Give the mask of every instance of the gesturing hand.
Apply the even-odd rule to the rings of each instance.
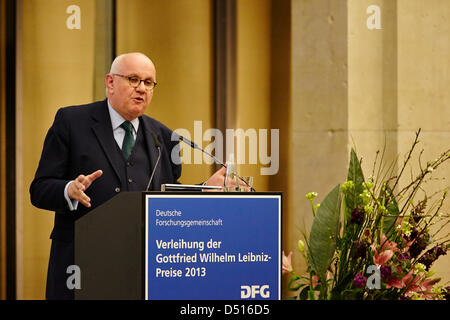
[[[222,167],[217,171],[209,178],[205,184],[207,186],[219,186],[223,187],[224,185],[224,180],[226,171],[226,167]]]
[[[207,186],[217,186],[224,187],[226,168],[222,167],[214,173],[207,181],[205,184]],[[244,189],[242,190],[250,193],[251,189],[245,182],[240,179],[238,179],[238,187]],[[227,182],[227,187],[237,187],[235,182],[234,179],[231,180]],[[209,190],[211,191],[218,191],[216,190]]]
[[[103,174],[102,170],[98,170],[86,176],[84,175],[80,175],[73,181],[68,185],[67,193],[70,199],[73,199],[78,201],[87,207],[91,207],[90,203],[91,199],[86,195],[84,191],[98,178]]]

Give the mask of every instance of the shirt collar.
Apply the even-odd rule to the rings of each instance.
[[[109,101],[107,99],[107,103],[111,120],[111,122],[113,130],[116,130],[125,120],[111,105]],[[132,124],[135,131],[136,133],[139,127],[139,120],[140,119],[136,118],[130,121]]]

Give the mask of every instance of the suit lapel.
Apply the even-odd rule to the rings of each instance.
[[[103,103],[91,113],[94,121],[92,128],[104,153],[115,173],[119,181],[126,183],[121,180],[121,176],[119,173],[120,164],[115,161],[116,158],[112,156],[116,152],[117,146],[114,137],[110,117],[106,100]],[[159,153],[154,141],[152,133],[157,134],[148,118],[144,117],[140,117],[140,130],[142,128],[148,153],[148,158],[149,156],[151,170],[150,175],[157,161]],[[161,178],[161,164],[159,164],[155,171],[153,179],[150,188],[152,190],[160,190]],[[161,154],[164,150],[164,145],[161,143]],[[161,141],[160,137],[157,138]]]
[[[92,117],[94,120],[94,124],[92,125],[92,129],[96,136],[98,141],[101,146],[106,157],[110,163],[119,181],[121,177],[118,170],[119,164],[114,161],[115,158],[112,156],[116,150],[117,146],[114,137],[112,128],[111,121],[106,100],[92,113]]]

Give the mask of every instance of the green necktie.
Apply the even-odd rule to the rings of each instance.
[[[125,134],[122,146],[122,151],[125,158],[127,160],[131,153],[131,151],[134,145],[133,128],[133,127],[130,121],[124,121],[121,125],[121,127],[125,130]]]

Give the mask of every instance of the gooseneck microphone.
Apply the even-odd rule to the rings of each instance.
[[[149,180],[145,191],[148,191],[154,176],[155,172],[160,160],[161,156],[161,145],[155,133],[151,132],[155,145],[158,150],[159,153],[158,156],[156,163],[152,171],[152,172],[151,176]]]
[[[190,146],[194,149],[200,150],[201,151],[205,154],[212,158],[215,162],[228,169],[226,165],[221,161],[217,158],[200,147],[197,144],[174,132],[173,134],[177,135],[178,136],[178,140],[182,141]],[[250,186],[248,182],[240,176],[236,174],[236,176],[248,186],[253,192],[256,191],[252,186]]]
[[[226,168],[226,165],[213,155],[209,153],[203,149],[193,142],[180,135],[179,136],[179,140],[189,145],[194,149],[200,150],[201,151],[206,154],[210,157],[214,159],[216,163],[220,164],[221,165]]]

